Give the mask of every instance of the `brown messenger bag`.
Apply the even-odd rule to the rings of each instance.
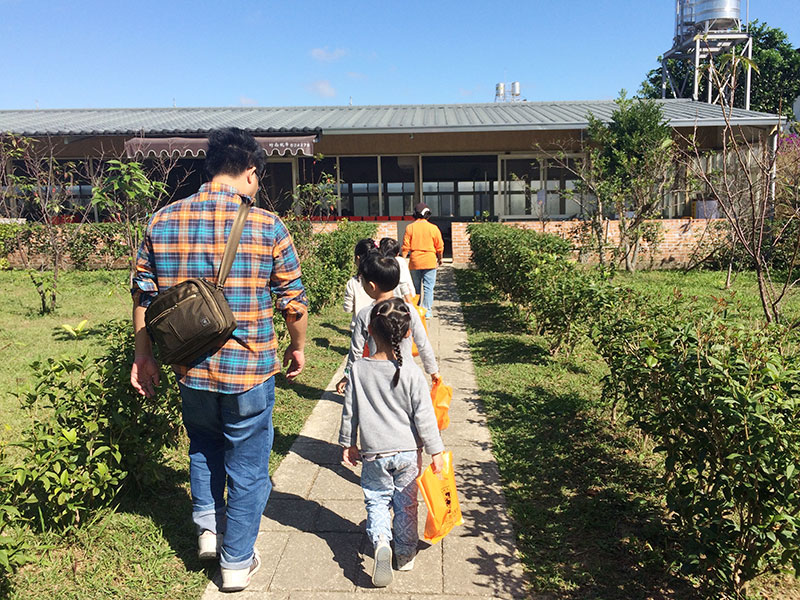
[[[227,241],[215,284],[203,278],[188,279],[159,293],[146,310],[145,322],[148,333],[158,349],[162,363],[186,365],[222,346],[230,337],[238,325],[223,292],[223,286],[231,269],[251,203],[249,198],[241,196],[241,204]]]

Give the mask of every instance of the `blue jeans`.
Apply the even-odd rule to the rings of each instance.
[[[189,437],[190,477],[193,510],[192,517],[199,533],[205,530],[224,534],[220,563],[222,567],[233,569],[248,568],[252,561],[254,544],[259,530],[260,521],[272,487],[269,475],[269,458],[273,441],[272,413],[275,397],[274,376],[242,394],[223,394],[179,386],[182,399],[183,420]],[[224,494],[227,483],[228,493],[226,506]]]
[[[418,488],[416,479],[419,474],[421,465],[421,451],[408,451],[373,460],[364,460],[362,465],[361,484],[364,495],[367,514],[367,535],[375,546],[383,535],[387,542],[392,540],[394,530],[395,553],[405,555],[412,555],[416,552],[418,541],[417,516],[417,504]],[[390,514],[390,507],[394,512],[394,519]]]
[[[416,293],[421,295],[421,306],[427,310],[426,317],[431,316],[431,311],[433,303],[434,293],[433,295],[436,279],[436,268],[431,269],[425,269],[411,270],[410,272]]]

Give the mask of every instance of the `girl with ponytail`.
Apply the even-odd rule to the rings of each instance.
[[[421,469],[423,450],[431,455],[434,472],[439,473],[443,467],[442,454],[444,448],[438,428],[425,376],[412,360],[403,360],[401,342],[409,336],[412,316],[407,304],[398,298],[391,298],[376,303],[371,309],[368,329],[375,346],[369,357],[356,360],[351,367],[349,382],[345,390],[339,442],[343,447],[343,463],[354,467],[360,458],[363,462],[361,481],[367,512],[367,534],[375,547],[372,580],[376,587],[387,586],[392,580],[392,551],[389,541],[394,540],[398,570],[410,570],[413,566],[418,540],[417,515],[417,478]],[[361,451],[356,443],[360,437]]]

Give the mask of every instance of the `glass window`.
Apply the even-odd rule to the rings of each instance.
[[[430,206],[433,215],[445,217],[454,216],[464,216],[471,217],[482,211],[493,212],[494,184],[497,178],[497,156],[437,156],[422,158],[423,178],[423,200]],[[480,195],[476,194],[477,189],[481,191]]]
[[[462,217],[469,217],[478,215],[475,211],[475,196],[471,194],[459,194],[458,211],[458,215]]]
[[[582,213],[580,198],[576,196],[574,191],[578,180],[574,172],[577,168],[577,161],[573,157],[563,161],[549,160],[547,166],[547,182],[546,186],[547,192],[547,215],[556,216],[566,218],[574,217]]]
[[[440,194],[439,199],[440,208],[439,209],[439,216],[453,216],[454,200],[454,195],[450,194]]]
[[[390,195],[388,198],[388,214],[391,216],[403,216],[405,208],[404,197],[401,195]]]
[[[540,215],[543,208],[537,193],[541,188],[541,170],[539,161],[535,159],[512,159],[506,161],[504,166],[505,182],[508,203],[507,214],[512,215]]]
[[[369,216],[369,197],[365,196],[354,196],[353,199],[354,213],[353,211],[354,216]]]
[[[343,209],[351,210],[354,216],[376,216],[380,214],[378,199],[378,165],[376,157],[343,157],[339,158],[342,195],[342,205]]]

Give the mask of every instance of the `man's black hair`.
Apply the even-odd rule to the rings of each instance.
[[[399,285],[400,271],[398,263],[394,258],[384,257],[378,252],[371,252],[361,260],[359,267],[359,275],[365,280],[374,283],[380,291],[385,292],[391,291]]]
[[[380,240],[379,247],[380,252],[385,256],[390,257],[397,257],[401,250],[401,245],[398,241],[393,238],[385,237]]]
[[[251,167],[256,167],[257,173],[262,174],[266,166],[266,156],[265,152],[252,135],[238,128],[215,129],[208,135],[208,148],[204,165],[204,169],[210,178],[220,175],[238,176]]]

